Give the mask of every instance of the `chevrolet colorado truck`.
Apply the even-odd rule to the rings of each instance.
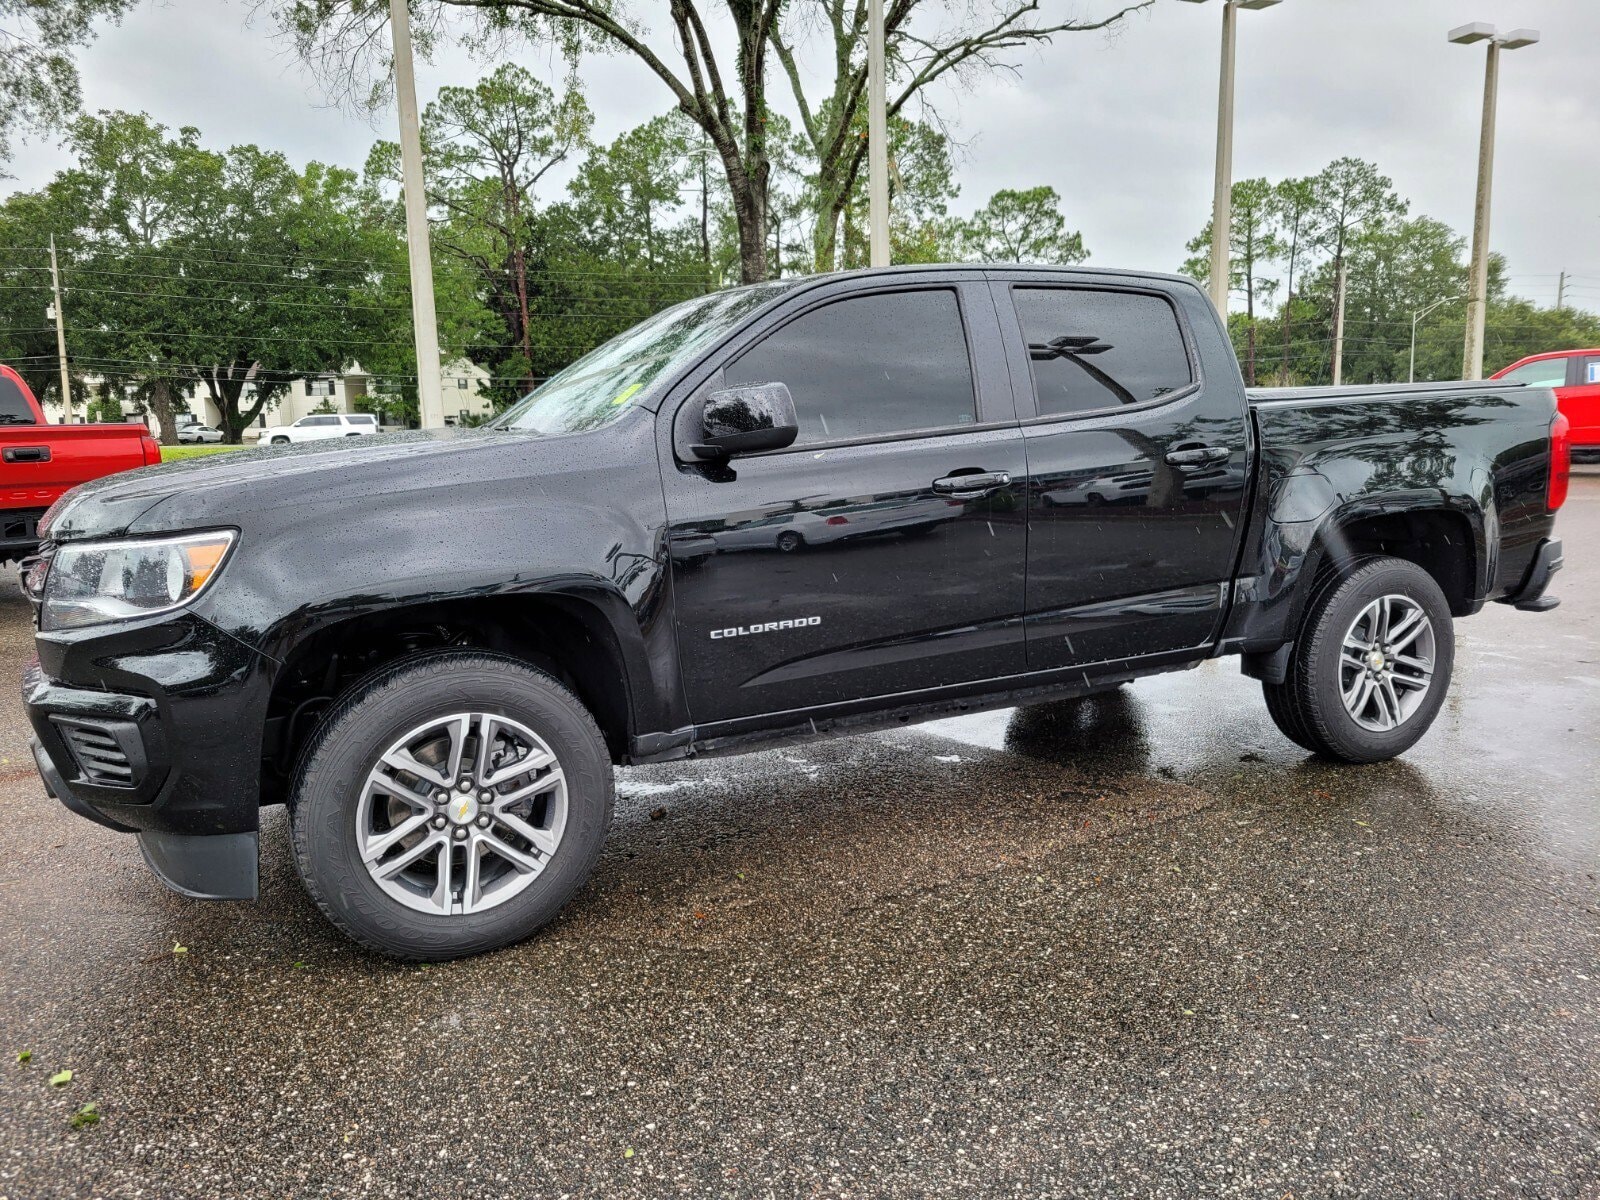
[[[0,365],[0,564],[24,558],[38,548],[37,524],[50,505],[72,487],[96,477],[160,462],[160,447],[143,424],[50,425],[26,382],[12,368]]]
[[[1284,734],[1311,752],[1360,764],[1399,755],[1424,734],[1446,698],[1455,622],[1494,600],[1539,612],[1562,550],[1552,531],[1569,472],[1565,429],[1550,390],[1486,382],[1247,393],[1219,316],[1189,279],[1120,272],[992,266],[894,269],[769,282],[710,294],[662,312],[565,369],[485,428],[422,431],[170,464],[79,487],[52,509],[23,583],[37,610],[36,656],[23,683],[37,766],[50,793],[84,817],[136,835],[148,864],[170,887],[195,898],[256,896],[259,809],[286,803],[297,870],[323,913],[357,941],[396,957],[440,959],[509,944],[552,918],[591,872],[613,812],[612,766],[722,753],[972,710],[1079,696],[1237,654]]]

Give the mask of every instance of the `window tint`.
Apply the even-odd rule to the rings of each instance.
[[[13,380],[0,376],[0,425],[15,424],[35,424],[35,416],[17,384]]]
[[[799,421],[801,443],[874,436],[976,422],[976,401],[964,330],[955,293],[947,288],[850,297],[811,311],[780,328],[726,369],[725,384],[783,382],[792,393]]]
[[[370,425],[376,423],[376,417],[370,414],[353,414],[346,419],[352,424]]]
[[[1567,358],[1557,358],[1528,363],[1509,372],[1501,377],[1503,381],[1514,382],[1537,387],[1558,387],[1565,386],[1567,373]]]
[[[1032,362],[1038,411],[1041,416],[1094,411],[1147,402],[1183,388],[1194,380],[1176,313],[1163,298],[1141,294],[1076,289],[1016,288],[1013,293]]]

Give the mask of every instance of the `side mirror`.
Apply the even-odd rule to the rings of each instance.
[[[708,395],[702,411],[700,441],[690,448],[700,458],[717,459],[766,450],[781,449],[792,444],[798,435],[798,423],[792,398],[786,385],[778,381],[716,390]]]

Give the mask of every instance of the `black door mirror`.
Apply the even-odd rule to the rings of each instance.
[[[798,423],[792,398],[786,385],[779,381],[741,386],[710,392],[702,410],[700,442],[691,448],[701,458],[723,458],[760,451],[785,448],[794,442],[798,434]]]

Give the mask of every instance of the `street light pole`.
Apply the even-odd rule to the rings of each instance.
[[[1236,16],[1234,0],[1224,0],[1213,211],[1213,222],[1209,277],[1211,297],[1225,324],[1227,320],[1231,279],[1230,244],[1231,222],[1231,189],[1236,38]]]
[[[1413,313],[1411,324],[1410,363],[1408,375],[1408,383],[1415,383],[1416,348],[1417,344],[1417,329],[1420,319],[1445,304],[1465,299],[1467,297],[1458,296],[1442,298]]]
[[[1446,36],[1452,44],[1471,44],[1482,41],[1488,42],[1474,222],[1472,257],[1469,275],[1468,314],[1463,361],[1463,378],[1470,381],[1482,380],[1487,307],[1488,267],[1492,180],[1495,145],[1499,60],[1500,50],[1521,48],[1539,42],[1540,32],[1530,29],[1516,29],[1501,37],[1492,24],[1477,22],[1454,29]]]
[[[64,319],[58,262],[53,232],[49,240],[50,267],[53,295],[53,315],[57,340],[60,383],[62,398],[62,424],[72,424],[72,400],[64,328]]]
[[[1264,9],[1278,4],[1282,0],[1224,0],[1218,114],[1218,120],[1210,266],[1210,294],[1215,306],[1226,323],[1231,279],[1230,242],[1235,63],[1236,57],[1236,9]],[[1187,0],[1192,3],[1204,3],[1206,0]]]
[[[869,0],[868,59],[869,260],[871,267],[887,267],[890,263],[886,98],[885,25],[883,0]]]
[[[419,417],[422,428],[438,428],[444,425],[441,369],[422,153],[407,0],[390,0],[396,95],[399,112],[402,175],[406,218],[415,348],[417,362]]]

